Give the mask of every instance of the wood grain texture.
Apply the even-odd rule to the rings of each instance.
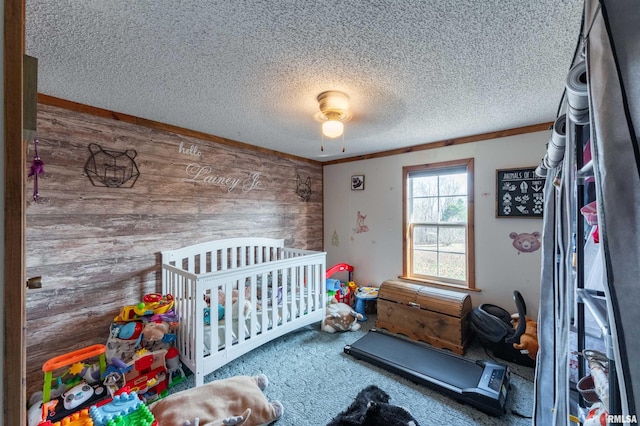
[[[272,150],[266,148],[249,145],[245,143],[176,126],[137,117],[113,111],[106,110],[43,94],[38,94],[38,100],[41,104],[61,107],[68,110],[85,113],[96,116],[139,125],[147,128],[165,131],[176,134],[225,145],[235,148],[240,148],[255,152],[262,154],[275,154],[283,158],[288,158],[298,161],[308,162],[314,164],[318,163],[314,160],[302,158],[290,154]]]
[[[389,332],[402,334],[413,340],[425,342],[441,349],[447,349],[459,354],[463,354],[469,338],[468,327],[468,317],[460,318],[451,317],[446,315],[385,300],[378,300],[377,307],[377,318],[375,324],[377,328],[388,330]]]
[[[25,217],[24,186],[25,176],[25,151],[23,142],[23,58],[25,43],[24,35],[25,23],[25,0],[6,0],[4,4],[4,106],[3,110],[4,122],[4,270],[3,282],[4,286],[3,375],[1,395],[3,412],[0,423],[6,425],[26,425],[26,400],[25,383],[26,367],[24,322],[25,318],[25,241],[24,237]]]
[[[413,304],[417,306],[421,309],[426,309],[435,312],[459,318],[463,317],[471,311],[472,307],[471,298],[466,293],[415,284],[397,280],[386,280],[381,285],[378,298],[393,301],[404,304]]]
[[[382,328],[395,333],[403,334],[411,339],[426,342],[439,348],[448,349],[459,354],[463,353],[471,336],[469,328],[469,318],[472,307],[471,298],[465,293],[419,285],[395,280],[387,280],[381,284],[378,296],[376,327]]]
[[[43,276],[43,289],[29,291],[27,295],[27,381],[29,394],[42,386],[41,365],[51,356],[96,343],[106,343],[110,324],[123,305],[138,303],[144,294],[161,290],[160,251],[215,239],[246,236],[284,238],[287,246],[304,249],[323,250],[323,224],[322,164],[252,149],[242,145],[215,142],[213,138],[203,139],[166,130],[158,122],[153,126],[140,125],[135,117],[124,117],[70,104],[76,111],[47,103],[39,103],[38,114],[39,153],[45,163],[45,174],[39,180],[41,201],[27,203],[27,276]],[[132,188],[94,187],[84,169],[91,155],[89,144],[98,144],[105,150],[121,152],[135,150],[135,159],[140,175]],[[189,164],[210,167],[209,176],[239,181],[234,188],[188,177]],[[313,191],[307,203],[295,193],[298,175],[304,179],[310,177]],[[259,174],[259,186],[246,192],[247,185],[255,182],[255,173]],[[26,188],[31,192],[33,183],[29,181]]]

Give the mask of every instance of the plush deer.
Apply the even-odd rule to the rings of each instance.
[[[326,315],[322,322],[321,329],[326,332],[333,333],[337,331],[355,331],[361,328],[361,327],[357,320],[363,320],[363,315],[357,312],[350,306],[344,303],[334,303],[327,306],[326,311]]]

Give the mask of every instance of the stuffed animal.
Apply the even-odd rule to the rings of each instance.
[[[256,376],[237,376],[212,382],[173,394],[151,404],[149,408],[160,425],[174,425],[197,424],[201,426],[223,426],[228,425],[257,426],[270,424],[282,416],[284,409],[279,401],[268,402],[262,391],[269,385],[267,375],[261,374]]]
[[[170,323],[162,321],[150,321],[144,325],[144,328],[142,332],[145,341],[151,342],[173,340],[168,337],[170,336],[165,337],[165,335],[168,335],[174,331],[177,327],[177,323]]]
[[[327,306],[326,311],[326,315],[322,322],[321,327],[322,330],[330,333],[334,333],[337,331],[355,331],[360,329],[361,327],[357,321],[363,319],[363,315],[357,312],[350,306],[344,303],[334,303]]]
[[[218,289],[217,294],[218,292],[218,304],[224,307],[226,302],[226,299],[225,294],[222,290]],[[231,294],[232,296],[232,303],[235,303],[238,299],[238,290],[233,289]],[[210,306],[210,296],[206,294],[204,294],[204,299],[208,307]]]
[[[539,347],[537,338],[532,337],[532,336],[527,334],[523,334],[520,338],[520,343],[513,343],[514,348],[519,349],[522,353],[526,353],[531,359],[536,360],[537,354]]]
[[[226,299],[225,294],[222,290],[218,289],[217,294],[218,292],[218,303],[219,307],[222,307],[222,311],[223,313],[226,303]],[[233,306],[237,309],[237,303],[239,299],[239,292],[237,289],[233,289],[231,293],[231,301]],[[251,296],[251,288],[246,286],[245,291],[245,307],[248,301],[250,304]],[[205,293],[204,298],[208,308],[210,306],[210,296]]]
[[[218,320],[222,319],[227,308],[225,307],[226,303],[226,298],[224,292],[218,289]],[[250,287],[245,288],[245,298],[243,306],[243,311],[245,316],[248,316],[253,309],[250,299],[251,291]],[[237,318],[238,309],[239,293],[237,289],[233,289],[231,294],[232,308],[234,313],[233,317]],[[208,307],[210,307],[210,297],[205,294],[204,299]]]
[[[529,318],[526,318],[526,325],[525,332],[520,337],[520,343],[514,343],[513,346],[517,349],[526,354],[535,361],[539,347],[537,333],[537,323]],[[512,314],[512,323],[515,330],[518,326],[519,320],[519,314]]]
[[[219,288],[218,293],[218,301],[221,305],[225,306],[226,302],[225,293],[221,290]],[[239,297],[239,292],[237,289],[233,289],[231,293],[231,298],[232,304],[236,303],[238,301]],[[251,294],[251,288],[246,286],[244,294],[245,296],[245,300],[250,300]]]

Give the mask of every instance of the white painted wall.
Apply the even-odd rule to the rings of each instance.
[[[525,299],[529,316],[537,317],[539,301],[541,250],[521,254],[512,245],[511,232],[542,232],[542,220],[533,218],[495,218],[496,170],[502,169],[537,166],[545,152],[545,146],[550,136],[549,132],[533,133],[367,160],[330,165],[324,167],[324,247],[328,254],[328,266],[343,262],[354,265],[354,279],[358,285],[379,286],[384,280],[398,277],[402,272],[402,167],[465,158],[474,158],[475,178],[475,246],[476,286],[479,292],[469,291],[474,306],[484,303],[492,303],[514,313],[513,290],[519,290]],[[365,174],[365,189],[361,191],[350,190],[351,175]],[[358,210],[367,217],[364,222],[368,228],[368,232],[355,233]]]

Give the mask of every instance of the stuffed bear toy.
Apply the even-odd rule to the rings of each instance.
[[[344,303],[334,303],[326,306],[326,316],[322,321],[321,328],[324,332],[333,333],[337,331],[355,331],[360,329],[361,327],[357,320],[363,320],[363,315],[357,312],[350,306]]]
[[[284,409],[279,401],[268,402],[262,391],[269,385],[267,375],[261,374],[256,376],[238,376],[214,381],[198,387],[185,390],[168,396],[151,404],[149,408],[161,426],[172,425],[179,426],[196,424],[200,426],[255,426],[268,425],[281,417]]]
[[[529,318],[525,318],[526,324],[525,332],[520,337],[520,343],[513,343],[514,348],[519,350],[526,354],[535,361],[539,347],[537,333],[537,323]],[[519,314],[512,314],[512,322],[514,329],[517,329],[519,321]]]

